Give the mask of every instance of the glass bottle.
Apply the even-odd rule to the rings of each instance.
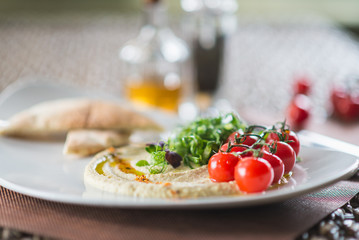
[[[186,68],[190,53],[189,49],[186,43],[175,35],[168,25],[166,10],[161,1],[157,0],[147,0],[144,4],[144,22],[137,37],[127,42],[120,51],[119,55],[121,60],[125,63],[124,70],[124,91],[128,99],[138,104],[153,106],[172,111],[177,111],[179,106],[188,87],[190,87],[190,74]]]
[[[236,0],[181,0],[181,6],[186,14],[183,20],[184,29],[188,39],[187,41],[191,43],[195,75],[194,80],[196,84],[197,92],[197,102],[202,103],[204,110],[212,103],[212,99],[221,85],[220,82],[223,74],[222,71],[223,64],[225,61],[225,49],[228,36],[235,32],[237,28],[237,18],[236,13],[238,5]]]

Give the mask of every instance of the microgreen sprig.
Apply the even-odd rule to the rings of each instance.
[[[145,150],[149,153],[150,153],[150,162],[149,162],[145,160],[141,160],[136,163],[136,166],[147,166],[151,174],[155,174],[162,173],[167,169],[168,164],[172,165],[175,168],[179,166],[181,164],[182,158],[178,153],[169,150],[168,148],[168,144],[162,141],[161,141],[157,143],[152,143],[146,144]]]

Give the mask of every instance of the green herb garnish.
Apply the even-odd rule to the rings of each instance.
[[[154,174],[163,173],[166,169],[168,165],[168,163],[165,158],[165,156],[166,152],[162,150],[154,152],[151,153],[150,164],[149,170],[150,174]]]
[[[181,128],[177,129],[174,133],[174,135],[169,138],[168,143],[169,149],[176,152],[183,157],[184,164],[190,167],[194,165],[206,165],[210,157],[219,150],[220,145],[224,143],[231,133],[239,129],[243,129],[247,126],[234,114],[230,113],[222,116],[211,118],[201,118]]]
[[[163,173],[166,169],[168,165],[168,164],[165,158],[166,153],[164,148],[165,144],[165,143],[161,141],[157,144],[147,144],[145,149],[149,154],[150,152],[150,157],[149,162],[145,160],[141,160],[136,163],[136,166],[148,166],[150,174],[154,174]]]
[[[170,164],[174,167],[178,167],[183,159],[184,165],[192,168],[196,165],[197,166],[206,165],[213,154],[219,150],[219,147],[223,144],[230,134],[239,129],[243,129],[247,126],[234,114],[230,113],[228,114],[211,118],[201,118],[175,130],[167,142],[160,142],[157,144],[147,144],[146,151],[151,154],[149,161],[141,160],[135,165],[140,166],[148,166],[149,172],[153,174],[163,173],[167,168],[168,164]]]

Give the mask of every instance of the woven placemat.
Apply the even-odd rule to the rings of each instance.
[[[334,185],[313,193],[279,203],[261,206],[244,208],[189,210],[153,209],[131,209],[92,207],[53,202],[22,195],[4,188],[0,188],[0,225],[44,236],[63,239],[143,239],[143,238],[156,240],[169,239],[226,239],[242,239],[292,239],[316,223],[325,216],[351,199],[359,190],[359,183],[355,181],[342,181]]]

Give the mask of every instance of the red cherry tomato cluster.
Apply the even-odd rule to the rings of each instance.
[[[333,116],[340,120],[347,122],[351,122],[355,121],[359,119],[359,84],[358,80],[356,81],[352,80],[347,82],[342,86],[334,86],[331,91],[330,99],[332,106],[332,112]]]
[[[307,77],[303,76],[296,78],[293,85],[293,89],[294,95],[300,94],[309,95],[310,91],[311,91],[312,85],[311,81]]]
[[[298,130],[304,128],[308,121],[310,117],[311,109],[311,101],[309,97],[310,92],[312,87],[309,79],[305,77],[301,77],[294,80],[293,91],[294,94],[287,108],[286,116],[288,123],[293,129]]]
[[[256,126],[254,128],[248,127],[246,131],[240,130],[231,134],[227,140],[227,143],[223,144],[220,150],[210,158],[208,165],[209,178],[214,182],[224,182],[235,181],[242,192],[251,193],[263,192],[271,185],[279,183],[283,176],[291,172],[295,164],[296,158],[300,150],[300,143],[298,138],[294,132],[288,129],[283,122],[280,128],[275,127],[267,128]]]

